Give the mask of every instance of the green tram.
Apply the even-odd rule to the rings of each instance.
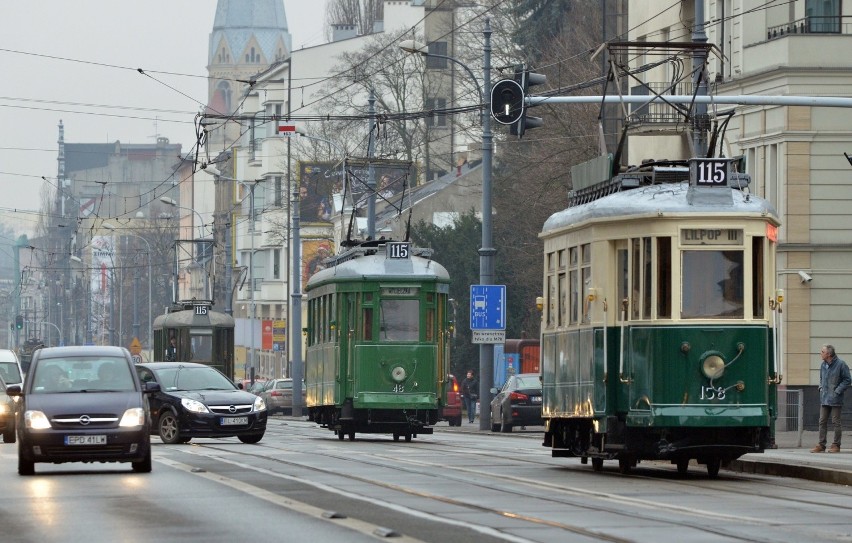
[[[695,159],[686,161],[647,164],[602,183],[571,192],[571,206],[549,217],[540,235],[544,244],[544,295],[541,343],[543,395],[544,443],[555,457],[578,457],[599,472],[605,460],[616,460],[623,474],[644,459],[671,461],[683,476],[691,459],[706,466],[710,478],[717,477],[720,465],[747,453],[761,452],[773,444],[777,386],[782,377],[779,333],[783,292],[775,290],[775,259],[779,219],[771,204],[747,191],[748,176],[732,172],[726,159]]]
[[[235,375],[234,352],[234,333],[235,321],[230,315],[212,310],[209,303],[189,303],[177,305],[176,310],[156,317],[153,323],[154,339],[154,361],[181,361],[207,364],[214,367],[233,380]],[[173,349],[171,339],[175,339]]]
[[[450,365],[449,349],[452,324],[448,318],[449,275],[443,266],[430,259],[431,251],[415,248],[409,243],[381,239],[363,242],[326,262],[327,267],[313,275],[306,284],[307,310],[305,376],[308,419],[335,432],[339,439],[355,440],[355,433],[386,433],[410,441],[419,434],[431,434],[446,399],[445,383]]]

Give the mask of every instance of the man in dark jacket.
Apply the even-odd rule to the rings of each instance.
[[[818,453],[826,451],[828,423],[829,415],[834,429],[833,442],[828,449],[828,453],[836,453],[840,451],[842,432],[841,413],[843,405],[843,395],[845,391],[852,383],[852,378],[847,364],[836,356],[835,348],[831,345],[823,345],[820,354],[823,361],[820,367],[820,383],[819,387],[820,397],[819,442],[810,452]]]
[[[469,370],[466,377],[462,382],[462,398],[468,414],[469,423],[473,423],[474,421],[476,409],[476,403],[478,399],[479,391],[479,385],[478,381],[474,376],[473,370]]]

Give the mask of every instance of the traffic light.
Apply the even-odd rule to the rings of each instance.
[[[517,81],[510,79],[504,79],[494,84],[491,91],[491,113],[493,118],[498,122],[502,124],[511,125],[518,122],[523,114],[524,108],[524,102],[523,91],[520,85]]]
[[[530,87],[546,83],[546,75],[532,72],[530,72],[523,63],[515,66],[514,80],[518,83],[522,93],[522,103],[524,103]],[[542,118],[528,115],[528,108],[524,105],[519,119],[510,126],[510,134],[517,135],[520,140],[526,130],[543,126],[543,122]]]
[[[15,328],[18,330],[22,330],[24,326],[24,320],[22,315],[17,315],[15,319]]]

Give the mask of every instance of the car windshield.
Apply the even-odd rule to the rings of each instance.
[[[23,381],[17,362],[0,362],[0,379],[1,377],[5,383],[20,383]]]
[[[131,391],[137,389],[126,359],[115,357],[76,356],[64,358],[42,358],[33,370],[31,394],[51,393],[117,391]]]
[[[211,367],[192,367],[180,366],[153,370],[162,388],[167,391],[184,390],[233,390],[237,387],[224,375]]]

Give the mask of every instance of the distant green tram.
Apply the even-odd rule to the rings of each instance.
[[[761,452],[772,444],[776,404],[776,387],[782,378],[779,332],[783,294],[775,289],[775,264],[778,215],[767,201],[747,192],[747,177],[730,171],[726,160],[707,159],[678,162],[651,163],[616,177],[608,183],[573,193],[574,205],[549,217],[540,236],[544,244],[544,288],[541,345],[545,442],[555,456],[573,456],[601,471],[604,460],[616,460],[623,474],[643,459],[670,460],[683,475],[692,459],[706,465],[709,475],[715,478],[721,465],[746,453]],[[702,171],[723,172],[708,182],[701,182]]]
[[[451,328],[447,310],[450,278],[445,268],[429,258],[431,251],[414,249],[410,243],[379,240],[365,242],[330,260],[327,268],[314,274],[307,283],[307,347],[305,363],[306,401],[309,419],[335,432],[339,439],[355,440],[355,433],[385,433],[410,441],[419,434],[430,434],[446,401],[445,382],[449,371]]]

